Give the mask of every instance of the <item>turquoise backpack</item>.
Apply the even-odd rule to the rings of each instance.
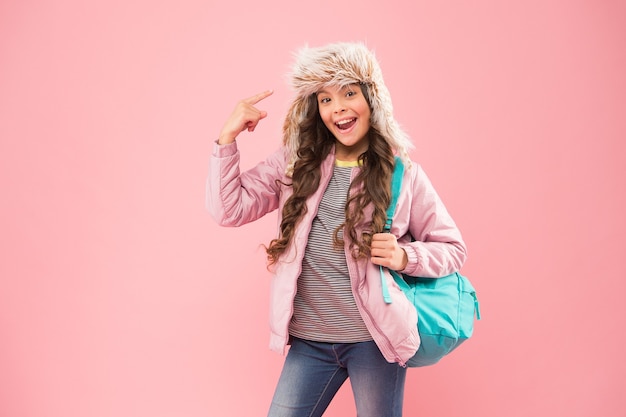
[[[472,336],[473,332],[474,319],[480,320],[479,304],[475,290],[467,278],[457,273],[438,278],[427,278],[410,276],[389,270],[397,284],[415,307],[418,314],[418,331],[422,342],[417,352],[406,364],[410,367],[418,367],[432,365],[436,363],[466,340]],[[391,202],[387,212],[387,221],[383,231],[390,232],[392,221],[401,187],[404,170],[404,165],[401,159],[397,157],[392,180]],[[381,266],[382,291],[386,303],[392,303],[387,286],[383,267]]]

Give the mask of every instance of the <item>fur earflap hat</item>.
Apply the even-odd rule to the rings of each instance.
[[[289,76],[291,85],[296,95],[287,114],[283,128],[283,142],[289,152],[288,175],[292,174],[300,142],[300,126],[308,111],[308,97],[325,87],[342,87],[352,84],[367,84],[368,100],[371,107],[371,125],[377,129],[401,158],[410,164],[408,152],[413,146],[408,136],[400,127],[394,118],[390,94],[384,83],[382,72],[373,52],[361,43],[335,43],[316,48],[304,47],[295,53],[296,61]]]

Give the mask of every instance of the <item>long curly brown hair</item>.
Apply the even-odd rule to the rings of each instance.
[[[345,209],[345,220],[334,232],[333,237],[335,246],[341,249],[345,244],[339,232],[342,230],[349,236],[351,243],[350,249],[354,258],[366,257],[370,255],[372,234],[382,232],[386,217],[386,210],[390,202],[390,183],[394,165],[394,155],[393,150],[387,141],[374,127],[370,127],[368,149],[358,157],[362,169],[351,184],[349,195]],[[309,96],[308,112],[300,127],[301,138],[291,184],[282,184],[293,187],[293,193],[286,201],[282,210],[282,218],[279,237],[272,240],[266,249],[269,265],[275,264],[291,243],[297,224],[307,212],[306,201],[319,187],[321,176],[321,165],[332,149],[336,140],[324,124],[319,114],[317,98],[315,94]],[[373,214],[371,219],[365,219],[363,209],[373,203]],[[361,85],[364,94],[367,98],[367,85]],[[359,235],[357,226],[364,231]]]

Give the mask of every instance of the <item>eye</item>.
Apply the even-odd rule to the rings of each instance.
[[[324,104],[330,102],[330,98],[326,97],[319,99],[320,104]]]
[[[346,97],[351,97],[356,95],[357,94],[356,91],[350,90],[349,89],[346,93]]]

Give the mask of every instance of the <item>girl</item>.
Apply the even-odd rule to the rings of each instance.
[[[375,56],[363,44],[339,43],[299,51],[290,77],[296,94],[284,123],[283,146],[254,168],[242,173],[238,169],[239,155],[235,139],[242,130],[252,131],[268,113],[257,108],[258,103],[273,93],[266,91],[239,102],[225,124],[213,149],[207,186],[207,207],[218,223],[224,226],[240,226],[278,209],[280,225],[278,236],[267,246],[268,261],[274,273],[271,290],[270,348],[282,353],[290,346],[269,412],[269,417],[300,417],[321,416],[344,381],[350,378],[358,415],[362,417],[401,416],[407,362],[419,348],[416,311],[389,275],[386,280],[394,303],[386,304],[382,295],[379,265],[416,276],[439,277],[458,271],[466,259],[466,249],[460,233],[420,166],[409,160],[410,141],[393,117],[391,100]],[[382,233],[390,198],[390,184],[396,154],[402,157],[406,167],[391,233]]]

